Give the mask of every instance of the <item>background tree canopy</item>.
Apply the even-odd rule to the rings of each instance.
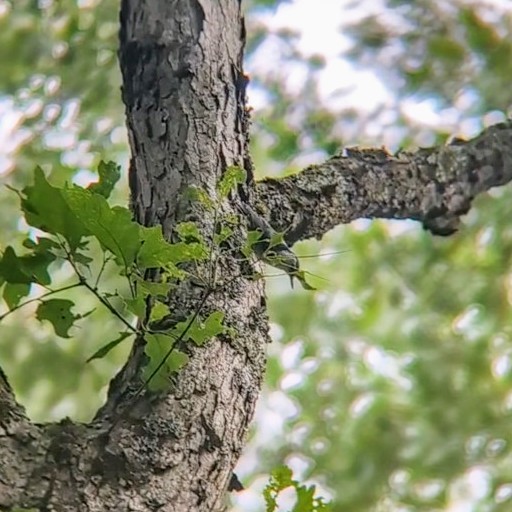
[[[266,383],[251,441],[236,473],[250,490],[233,497],[233,510],[262,510],[261,490],[272,467],[287,462],[299,478],[317,483],[336,511],[498,511],[512,508],[512,352],[511,305],[512,205],[508,186],[479,199],[458,234],[446,239],[434,238],[412,222],[361,221],[334,231],[320,243],[301,244],[297,253],[305,255],[343,251],[340,255],[303,259],[303,266],[316,275],[317,292],[290,290],[287,278],[268,280],[273,336]],[[443,143],[450,135],[473,136],[485,126],[503,120],[512,104],[512,8],[507,0],[439,2],[435,0],[336,2],[254,0],[246,3],[248,30],[247,67],[251,73],[250,98],[254,105],[253,156],[260,176],[290,173],[350,145],[385,145],[393,150]],[[71,180],[83,183],[93,178],[91,171],[101,159],[118,160],[126,171],[127,151],[117,60],[118,3],[112,0],[50,1],[0,1],[0,172],[4,183],[20,188],[30,182],[36,163],[58,184]],[[45,421],[65,417],[87,421],[104,399],[108,382],[130,349],[122,344],[106,359],[84,363],[117,329],[116,321],[99,309],[68,339],[57,339],[50,326],[38,323],[29,306],[1,323],[0,358],[19,397],[34,420]],[[0,189],[1,245],[24,240],[27,231],[14,193],[4,187]],[[95,304],[91,296],[74,296],[85,313]],[[66,267],[55,269],[64,283],[70,276]],[[117,191],[118,203],[126,203],[127,189]]]

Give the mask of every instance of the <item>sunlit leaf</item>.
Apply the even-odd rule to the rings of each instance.
[[[191,319],[177,324],[174,330],[178,336],[183,336],[183,340],[192,340],[196,345],[201,346],[213,337],[225,332],[225,326],[223,325],[224,315],[221,311],[213,311],[204,321],[197,318],[191,323]]]
[[[102,246],[113,254],[118,262],[127,268],[131,266],[134,261],[140,245],[139,236],[139,225],[132,220],[132,215],[128,209],[116,206],[110,207],[105,198],[80,187],[75,187],[62,190],[64,198],[75,216],[85,225],[89,232],[96,237]]]
[[[242,168],[235,166],[229,166],[224,172],[222,177],[217,186],[220,198],[224,198],[228,196],[229,192],[233,190],[236,186],[236,185],[244,183],[246,179],[246,172]]]
[[[27,223],[30,225],[52,234],[60,234],[67,240],[72,250],[76,249],[79,245],[83,237],[89,234],[87,229],[76,214],[69,206],[62,194],[63,190],[53,186],[47,181],[42,169],[38,167],[35,171],[34,176],[34,184],[23,189],[21,202]]]

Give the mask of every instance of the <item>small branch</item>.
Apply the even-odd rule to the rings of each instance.
[[[106,254],[103,250],[103,253],[102,264],[97,276],[95,283],[94,288],[97,288],[99,284],[99,282],[104,271],[107,263],[109,260],[109,258],[107,258]]]
[[[134,327],[113,307],[108,300],[99,293],[98,290],[91,286],[83,277],[84,276],[78,275],[79,279],[83,278],[82,285],[92,293],[93,293],[100,302],[102,304],[117,318],[129,329],[132,333],[137,334],[139,333],[138,329]]]
[[[0,322],[8,316],[19,309],[31,303],[42,300],[47,297],[67,290],[81,286],[83,283],[79,281],[79,282],[69,285],[63,287],[58,289],[52,290],[44,294],[19,304],[0,316]]]
[[[83,286],[96,296],[96,297],[100,302],[103,305],[117,318],[132,332],[135,334],[139,334],[139,330],[131,325],[110,303],[107,299],[100,294],[97,289],[89,284],[84,276],[82,275],[73,259],[73,257],[63,242],[61,242],[61,247],[65,252],[68,260],[79,280],[79,285]]]
[[[218,211],[219,205],[217,205],[214,211],[213,222],[212,235],[212,239],[210,247],[209,256],[208,268],[209,276],[209,281],[208,286],[213,287],[215,282],[216,266],[213,261],[214,255],[214,249],[215,243],[214,245],[215,233],[216,229],[218,220]]]
[[[132,280],[132,274],[127,272],[126,275],[126,277],[130,291],[131,297],[134,298],[136,297],[136,290],[134,284]]]
[[[161,369],[167,361],[176,347],[184,338],[197,318],[212,291],[210,288],[203,296],[201,300],[195,310],[191,318],[185,327],[183,331],[175,340],[171,347],[156,367],[141,386],[139,388],[133,398],[135,400],[142,392],[155,376]]]
[[[449,236],[458,229],[461,216],[467,213],[475,196],[494,187],[503,185],[512,180],[512,120],[486,128],[477,138],[463,142],[457,140],[448,145],[392,155],[383,149],[347,149],[343,155],[336,155],[322,164],[309,167],[297,174],[278,179],[266,179],[257,183],[256,190],[258,197],[257,203],[267,209],[267,219],[276,230],[286,233],[285,238],[289,245],[306,238],[321,238],[326,232],[340,224],[345,224],[360,218],[413,219],[423,223],[424,228],[437,235]]]

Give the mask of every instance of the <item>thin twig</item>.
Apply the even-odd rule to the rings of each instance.
[[[89,284],[84,276],[80,272],[73,259],[73,257],[64,244],[61,241],[61,246],[67,255],[67,259],[72,267],[79,280],[80,284],[82,285],[92,293],[93,293],[100,302],[132,332],[137,335],[140,331],[129,323],[110,303],[107,299],[100,294],[97,289]]]
[[[345,250],[335,251],[324,253],[313,254],[307,255],[296,255],[299,260],[301,259],[314,258],[318,258],[337,255],[346,253],[352,251],[349,249]]]
[[[170,348],[162,359],[146,380],[139,386],[134,396],[130,398],[129,402],[119,415],[112,423],[109,432],[111,432],[117,426],[123,415],[137,405],[142,393],[146,387],[165,364],[178,344],[183,340],[197,318],[206,301],[212,292],[212,290],[208,289],[195,310],[193,315],[185,327],[183,331],[176,339]]]
[[[83,279],[82,285],[96,296],[99,301],[131,331],[136,334],[140,332],[138,329],[133,326],[111,305],[109,301],[98,292],[98,290],[91,286],[83,277],[84,276],[78,275],[79,279]]]
[[[94,287],[97,288],[101,277],[108,261],[109,261],[109,259],[106,255],[105,251],[103,251],[103,259],[102,264],[97,276]]]
[[[213,262],[214,254],[214,245],[215,233],[217,224],[218,216],[218,209],[220,208],[220,204],[217,204],[214,213],[213,221],[212,238],[209,257],[208,267],[209,281],[208,286],[212,288],[215,282],[216,266]]]
[[[133,399],[136,399],[145,388],[151,381],[164,365],[167,361],[176,347],[178,343],[182,341],[194,322],[195,322],[207,299],[212,292],[212,290],[208,289],[202,298],[200,302],[195,310],[193,315],[185,327],[183,331],[176,339],[171,347],[167,352],[160,362],[145,381],[139,388],[136,393]]]
[[[0,321],[1,321],[12,313],[28,304],[38,301],[42,300],[47,297],[70,289],[81,286],[83,282],[79,282],[59,288],[60,289],[51,290],[44,294],[24,302],[15,306],[5,313],[0,316]]]

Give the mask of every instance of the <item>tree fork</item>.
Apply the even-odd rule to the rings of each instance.
[[[248,128],[242,60],[245,34],[239,0],[123,0],[121,6],[120,57],[128,131],[132,155],[129,177],[133,212],[139,222],[148,226],[160,224],[169,240],[176,222],[193,219],[208,234],[214,221],[186,197],[191,185],[212,194],[223,171],[233,164],[247,171],[246,195],[233,201],[255,197],[259,213],[265,216],[273,228],[287,233],[289,243],[308,237],[320,237],[330,228],[360,217],[411,218],[419,221],[434,234],[451,235],[477,194],[512,180],[512,126],[510,121],[491,127],[471,141],[392,155],[382,150],[353,149],[293,176],[254,184],[247,146]],[[18,507],[60,511],[215,511],[224,509],[224,496],[239,456],[260,389],[265,362],[265,346],[269,340],[263,283],[240,278],[212,291],[203,307],[223,311],[231,334],[218,336],[202,348],[190,347],[190,361],[177,375],[171,390],[161,394],[145,395],[130,409],[130,389],[139,388],[144,342],[136,340],[130,359],[111,384],[108,401],[89,425],[64,420],[56,424],[31,424],[0,369],[0,510]],[[192,283],[185,283],[169,299],[169,309],[185,317],[196,309],[201,291]],[[239,271],[235,260],[225,256],[217,270],[221,277]],[[130,411],[119,419],[118,412]]]
[[[6,384],[0,396],[7,412],[0,415],[0,458],[8,469],[0,471],[0,508],[7,509],[17,506],[56,510],[216,511],[224,509],[224,497],[258,398],[265,362],[265,347],[269,340],[262,280],[231,280],[229,290],[214,291],[205,306],[226,312],[225,323],[235,328],[236,335],[218,337],[201,348],[190,348],[190,362],[178,373],[171,391],[139,401],[130,410],[130,393],[109,392],[109,400],[90,425],[78,425],[67,420],[58,424],[30,425]],[[123,96],[132,155],[129,177],[132,207],[137,220],[148,226],[161,224],[168,240],[177,222],[192,219],[208,231],[213,221],[200,215],[184,194],[193,185],[215,195],[215,185],[228,165],[246,166],[249,182],[252,178],[247,151],[247,119],[242,61],[245,33],[239,0],[203,1],[188,0],[141,2],[137,0],[123,0],[121,7],[121,20],[119,57],[123,78]],[[112,384],[122,391],[140,384],[141,340],[136,340],[130,359]],[[197,290],[190,284],[168,299],[171,311],[192,312],[197,305]],[[126,408],[130,413],[110,429],[116,413]],[[223,268],[233,272],[228,261]]]

